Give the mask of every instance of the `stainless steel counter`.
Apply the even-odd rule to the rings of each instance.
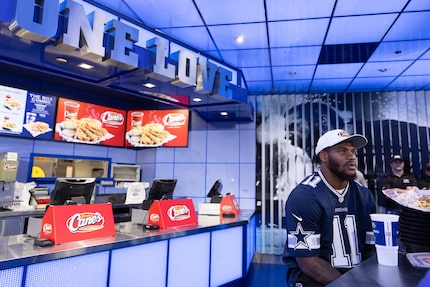
[[[25,235],[17,235],[0,237],[0,270],[57,259],[86,254],[115,249],[164,240],[230,228],[237,226],[247,225],[254,213],[251,211],[241,211],[239,218],[221,218],[218,216],[199,216],[199,225],[190,225],[149,231],[143,228],[143,226],[130,222],[116,223],[117,234],[113,237],[106,237],[65,243],[48,247],[40,247],[33,244],[35,238]]]
[[[392,267],[379,265],[377,262],[376,254],[362,263],[350,271],[349,271],[333,282],[327,285],[327,287],[340,287],[361,286],[384,287],[388,286],[393,287],[415,287],[428,270],[429,269],[412,267],[408,261],[404,254],[399,254],[399,262],[398,266]]]

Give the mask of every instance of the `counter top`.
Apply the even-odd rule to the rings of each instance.
[[[32,216],[39,217],[43,216],[45,212],[45,209],[30,209],[26,210],[8,210],[0,211],[0,218],[15,217],[24,216],[28,217]]]
[[[406,287],[410,286],[413,287],[417,286],[421,279],[429,269],[412,267],[404,254],[399,253],[399,262],[397,267],[378,265],[376,255],[374,255],[340,277],[336,280],[325,286],[330,287],[368,286],[377,287],[379,286],[384,287],[388,286],[393,287]]]
[[[174,238],[238,226],[244,225],[248,224],[255,211],[243,210],[237,218],[223,218],[219,216],[199,216],[199,225],[187,225],[163,229],[153,230],[147,230],[141,225],[130,222],[116,223],[116,235],[112,237],[106,237],[65,243],[48,247],[40,247],[33,244],[35,238],[27,235],[17,235],[0,237],[0,270],[10,268],[62,258],[103,251]]]

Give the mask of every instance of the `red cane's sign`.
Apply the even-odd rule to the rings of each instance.
[[[50,239],[56,244],[60,244],[65,242],[69,242],[109,236],[114,236],[116,234],[112,209],[112,205],[110,203],[102,204],[87,204],[69,205],[49,206],[44,215],[42,221],[42,225],[40,237]]]
[[[155,200],[151,206],[148,211],[148,224],[157,224],[161,228],[165,228],[184,225],[194,225],[198,223],[196,213],[194,209],[194,205],[192,199],[174,199],[172,200]]]
[[[167,212],[169,218],[173,221],[181,221],[190,218],[190,209],[185,205],[176,205],[170,207]]]
[[[104,217],[98,212],[87,212],[85,213],[80,213],[74,214],[68,219],[66,223],[67,227],[71,233],[84,232],[92,232],[103,228],[104,224]]]

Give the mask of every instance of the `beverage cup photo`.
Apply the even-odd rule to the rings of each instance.
[[[377,256],[378,264],[388,266],[398,266],[398,256],[399,224],[399,216],[392,214],[371,214],[372,225],[375,239],[375,244]]]
[[[131,113],[132,119],[132,127],[138,127],[142,126],[142,124],[144,113],[142,112],[133,112]]]
[[[65,101],[67,102],[64,102],[64,116],[65,120],[77,119],[80,105],[79,103],[69,101]]]
[[[27,112],[26,115],[26,124],[34,123],[36,120],[36,118],[37,114],[35,113]]]

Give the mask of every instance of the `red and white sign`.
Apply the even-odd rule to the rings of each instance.
[[[63,205],[59,206],[49,206],[42,220],[42,224],[40,237],[50,239],[56,244],[60,244],[65,242],[69,242],[108,236],[115,236],[116,232],[115,229],[112,209],[112,205],[109,203],[104,203],[102,204]]]
[[[54,140],[58,140],[77,143],[94,144],[120,147],[124,147],[125,120],[126,114],[124,110],[72,100],[59,97],[56,117],[55,134]]]
[[[220,209],[221,216],[231,216],[235,217],[239,215],[240,213],[240,209],[237,200],[233,194],[229,194],[229,195],[224,196],[220,204]]]
[[[126,136],[126,146],[131,147],[188,147],[188,141],[189,111],[185,109],[179,109],[177,110],[150,110],[128,111],[127,115]]]
[[[161,228],[165,228],[184,225],[197,224],[197,218],[192,199],[176,199],[174,200],[155,200],[148,211],[148,223],[157,225]]]

